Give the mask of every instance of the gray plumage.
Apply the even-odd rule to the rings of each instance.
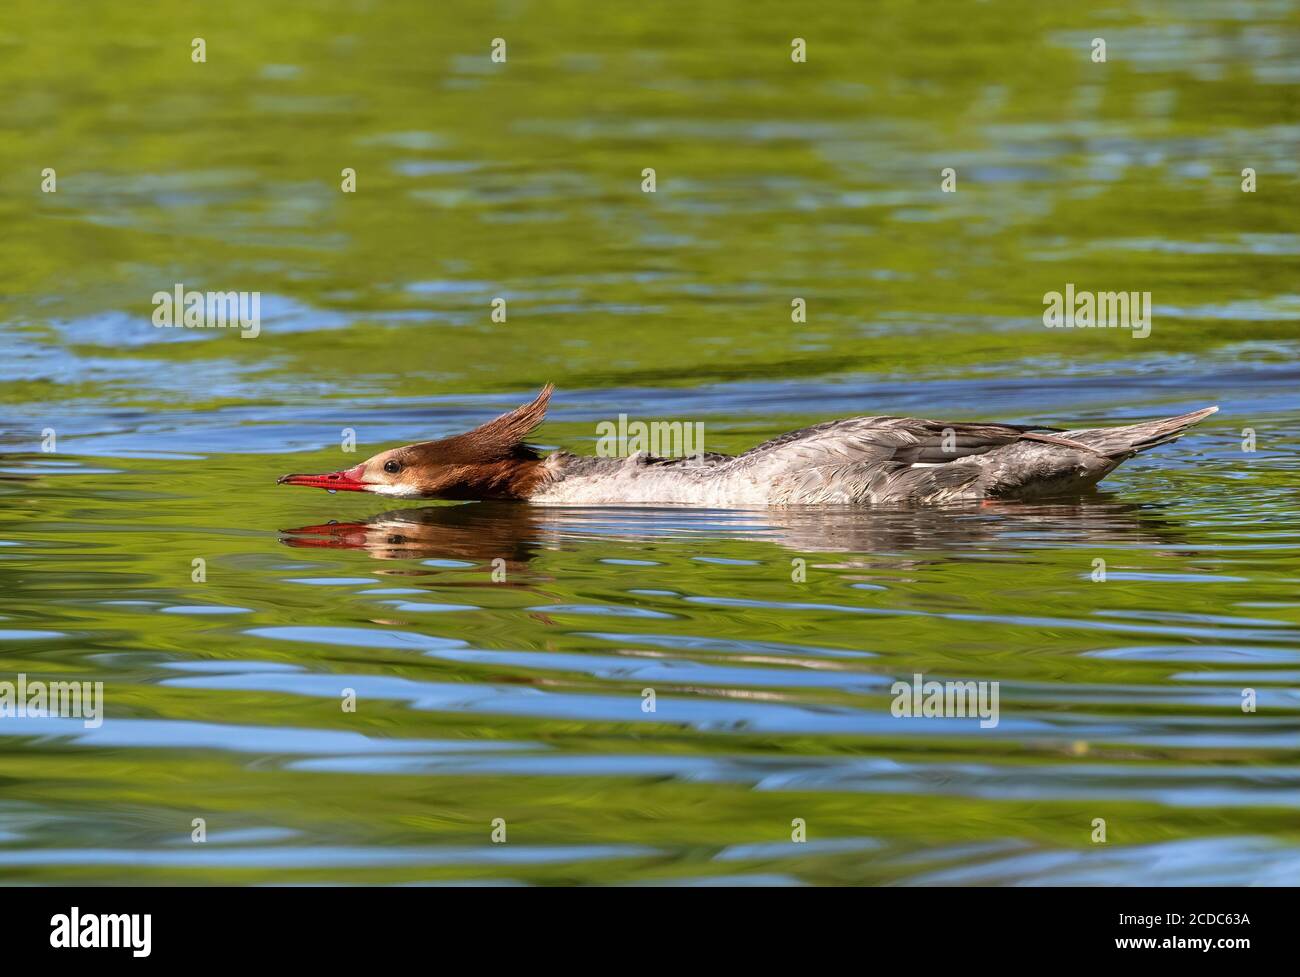
[[[698,459],[660,459],[642,452],[627,458],[587,458],[556,451],[543,462],[547,478],[529,498],[534,503],[554,505],[686,505],[732,508],[756,506],[933,504],[991,499],[1036,499],[1076,494],[1095,485],[1128,457],[1178,438],[1191,426],[1219,409],[1212,407],[1184,415],[1131,425],[1066,432],[1048,428],[876,416],[831,421],[780,436],[735,457],[711,453]]]

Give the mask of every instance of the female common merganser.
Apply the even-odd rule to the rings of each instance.
[[[559,450],[543,458],[524,441],[543,419],[554,387],[548,383],[533,401],[459,436],[409,445],[382,452],[348,470],[319,475],[285,474],[278,483],[410,498],[457,500],[517,500],[546,505],[686,505],[719,508],[807,505],[897,505],[1056,497],[1087,491],[1129,457],[1182,436],[1186,429],[1219,409],[1212,407],[1170,418],[1131,425],[1056,433],[1059,429],[1015,425],[951,422],[874,415],[831,421],[780,436],[736,456],[708,453],[688,458],[664,459],[640,452],[624,458],[582,457]]]

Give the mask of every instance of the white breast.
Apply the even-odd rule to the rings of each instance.
[[[743,474],[714,469],[666,468],[646,465],[640,458],[632,457],[621,464],[588,475],[568,475],[544,487],[528,501],[536,504],[559,506],[680,505],[723,508],[738,508],[769,505],[767,489]]]

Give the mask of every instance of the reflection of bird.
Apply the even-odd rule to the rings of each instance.
[[[295,547],[357,548],[378,559],[449,558],[483,562],[502,557],[510,564],[524,564],[540,551],[587,540],[734,540],[775,543],[792,551],[874,554],[913,551],[949,552],[971,547],[986,548],[1003,540],[1023,547],[1027,536],[1062,545],[1159,545],[1179,541],[1177,530],[1141,507],[1101,500],[1086,504],[995,504],[977,509],[879,509],[809,507],[722,512],[693,509],[622,508],[616,514],[598,509],[552,508],[491,504],[412,508],[382,513],[363,522],[329,523],[285,530],[284,542]]]
[[[790,508],[770,511],[768,539],[794,551],[874,554],[913,551],[948,553],[965,549],[985,550],[1002,544],[1022,548],[1034,540],[1056,546],[1143,545],[1153,547],[1177,542],[1182,538],[1176,527],[1139,506],[1112,501],[1099,496],[1086,503],[992,502],[978,508],[896,508],[865,511],[851,508]]]
[[[1059,430],[1015,425],[948,422],[885,416],[858,417],[828,422],[780,436],[737,456],[711,454],[671,461],[640,452],[626,458],[579,457],[560,450],[543,459],[524,440],[543,420],[553,388],[547,384],[536,399],[465,434],[385,451],[348,470],[320,475],[285,475],[280,483],[412,498],[463,500],[510,499],[549,505],[688,505],[721,508],[803,505],[865,505],[957,502],[990,499],[1034,499],[1072,495],[1091,488],[1129,457],[1178,438],[1192,425],[1218,410],[1214,407],[1171,418],[1118,427],[1051,433]]]
[[[528,507],[486,504],[413,508],[382,513],[361,522],[332,522],[286,530],[282,541],[291,546],[341,549],[360,548],[379,559],[404,559],[450,558],[479,562],[500,558],[509,565],[526,563],[543,544],[535,519],[536,511]]]

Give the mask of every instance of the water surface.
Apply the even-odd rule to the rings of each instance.
[[[1297,553],[1300,213],[1297,11],[1290,3],[1119,4],[1085,18],[1041,4],[657,4],[619,10],[564,3],[159,4],[148,25],[112,3],[54,19],[37,0],[11,0],[0,14],[0,462],[0,676],[104,681],[106,720],[0,719],[0,881],[11,883],[556,883],[1221,884],[1300,883],[1300,557]],[[279,473],[342,468],[383,447],[456,432],[525,400],[546,379],[561,387],[538,444],[592,452],[600,420],[703,421],[709,450],[737,451],[802,424],[867,412],[1084,426],[1223,407],[1184,441],[1125,464],[1095,497],[1058,503],[918,511],[537,510],[519,506],[410,504],[275,486]],[[1153,293],[1153,334],[1042,328],[1042,295],[1065,286]],[[150,296],[173,287],[262,292],[262,335],[152,327]],[[1000,721],[893,718],[890,685],[915,676],[1000,683]],[[808,39],[808,63],[790,62],[790,38]],[[496,36],[509,42],[505,65],[487,59]],[[958,171],[957,193],[939,191],[942,168]],[[207,39],[207,63],[189,61],[194,36]],[[343,167],[357,170],[357,193],[339,191]],[[1106,64],[1089,59],[1094,36],[1108,40]],[[57,170],[57,193],[39,192],[44,168]],[[657,193],[641,193],[643,168],[656,168]],[[793,298],[806,299],[808,322],[791,323]]]

